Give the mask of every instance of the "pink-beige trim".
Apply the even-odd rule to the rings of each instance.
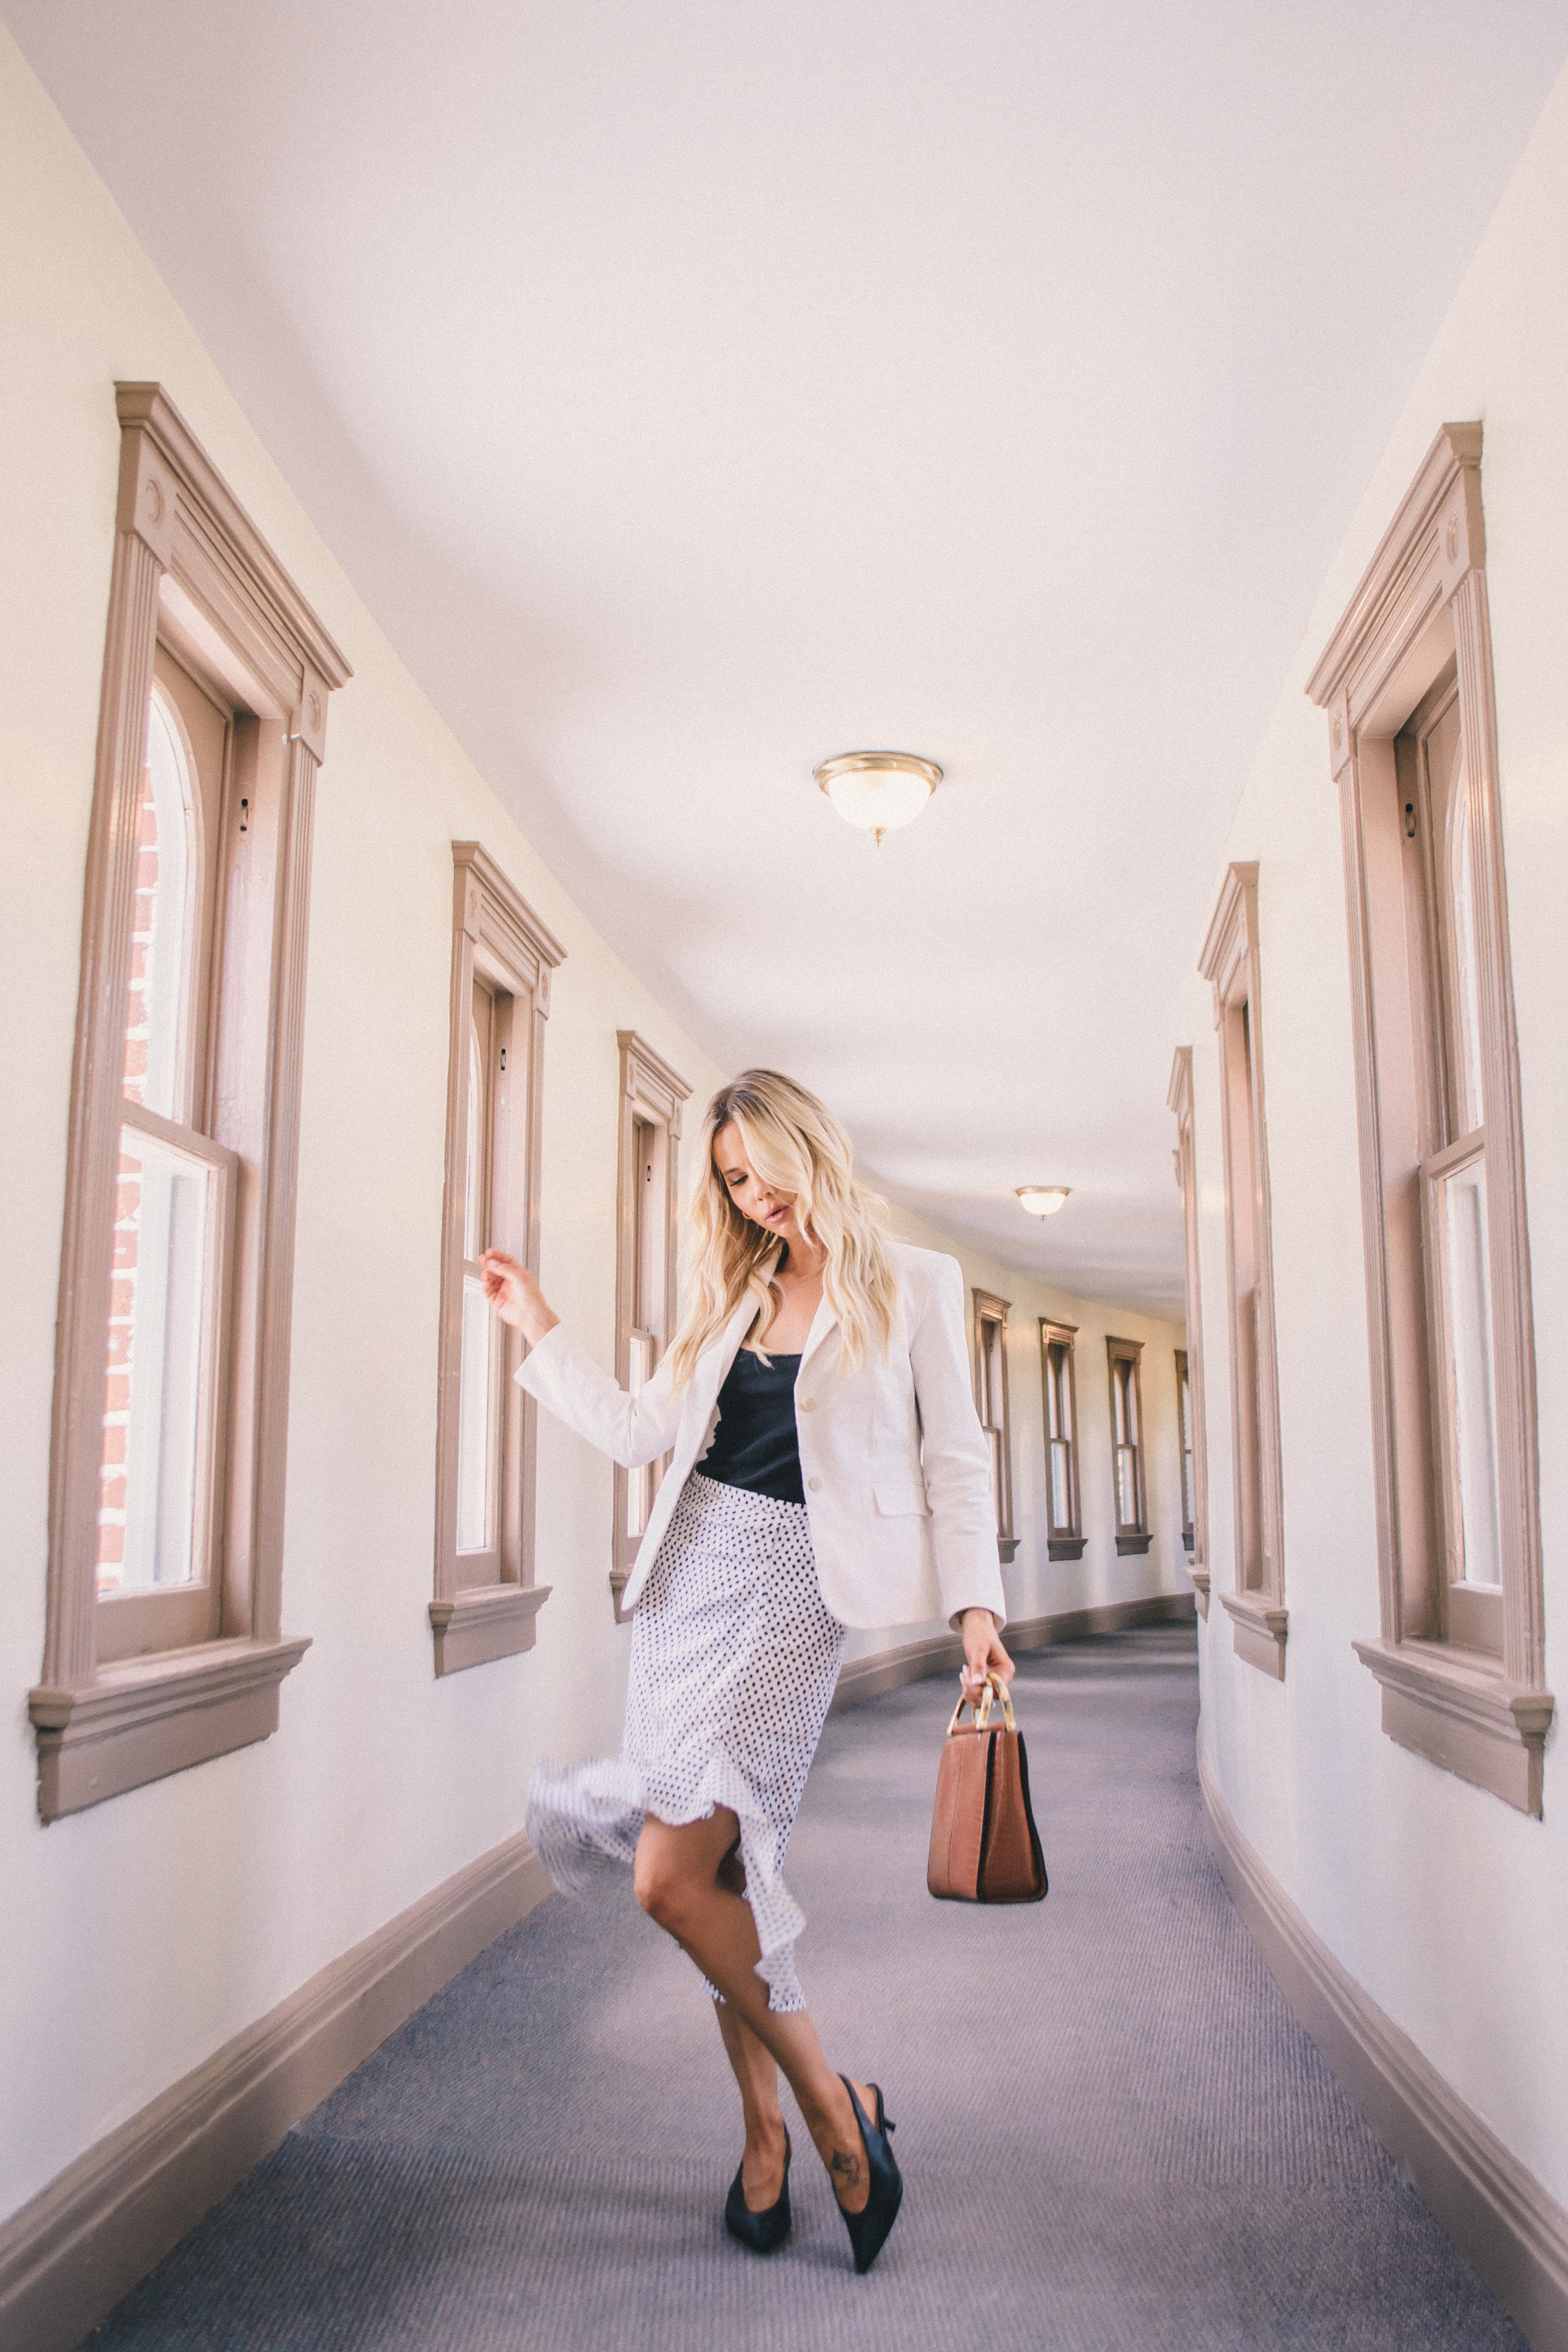
[[[1210,1582],[1207,1469],[1207,1426],[1204,1386],[1201,1293],[1194,1117],[1192,1047],[1184,1045],[1175,1051],[1166,1102],[1176,1119],[1178,1139],[1174,1157],[1176,1177],[1183,1205],[1186,1363],[1192,1460],[1193,1550],[1186,1562],[1201,1616],[1207,1617]]]
[[[503,1326],[497,1545],[484,1554],[457,1551],[457,1501],[466,1168],[470,1076],[468,1028],[476,976],[510,999],[510,1068],[498,1090],[490,1150],[495,1200],[491,1226],[497,1242],[537,1275],[539,1265],[544,1043],[552,974],[566,952],[480,844],[454,841],[454,950],[450,992],[449,1069],[438,1363],[434,1591],[428,1612],[437,1677],[525,1651],[535,1643],[537,1613],[552,1589],[535,1581],[535,1475],[537,1406],[513,1379],[522,1356],[520,1337]]]
[[[1351,977],[1372,1398],[1380,1610],[1380,1638],[1354,1644],[1382,1690],[1383,1727],[1388,1736],[1531,1812],[1541,1810],[1541,1747],[1553,1705],[1545,1688],[1535,1379],[1519,1064],[1511,976],[1480,473],[1482,426],[1469,422],[1441,427],[1307,686],[1328,717],[1331,772],[1339,790]],[[1407,942],[1394,739],[1452,661],[1472,798],[1480,1025],[1487,1115],[1485,1141],[1502,1577],[1501,1657],[1454,1642],[1445,1609],[1421,1193],[1420,1076],[1411,1041],[1416,1013]]]
[[[1220,1062],[1234,1487],[1235,1585],[1220,1597],[1231,1620],[1236,1654],[1282,1681],[1289,1621],[1285,1600],[1282,1475],[1263,1062],[1257,865],[1238,861],[1228,869],[1199,961],[1200,973],[1212,984]],[[1238,1192],[1244,1186],[1249,1196],[1252,1226],[1254,1310],[1250,1333],[1245,1332],[1239,1277]],[[1248,1497],[1256,1495],[1256,1526],[1249,1518]]]
[[[651,1372],[675,1332],[677,1283],[678,1149],[682,1132],[682,1108],[692,1088],[635,1031],[617,1031],[619,1055],[618,1171],[615,1361],[617,1380],[629,1387],[638,1287],[636,1133],[640,1122],[663,1132],[661,1198],[654,1212],[663,1240],[663,1279],[659,1327],[647,1332],[656,1349],[647,1369]],[[613,1470],[613,1511],[610,1578],[614,1620],[627,1622],[621,1598],[637,1557],[641,1537],[627,1534],[631,1475],[618,1464]],[[667,1455],[648,1467],[653,1491],[669,1465]]]
[[[47,1631],[42,1673],[29,1706],[38,1737],[40,1811],[46,1820],[264,1736],[277,1724],[277,1687],[308,1644],[282,1638],[283,1527],[301,1055],[313,801],[330,694],[351,676],[349,665],[253,527],[159,384],[118,384],[120,467],[92,814],[85,878],[81,977],[71,1089],[51,1450]],[[194,1672],[182,1650],[103,1666],[98,1646],[97,1528],[133,875],[153,661],[161,637],[208,672],[245,720],[225,825],[243,781],[248,802],[245,888],[227,866],[219,885],[227,940],[213,1065],[234,1077],[214,1090],[213,1141],[238,1157],[243,1171],[221,1471],[218,1634],[212,1671]]]

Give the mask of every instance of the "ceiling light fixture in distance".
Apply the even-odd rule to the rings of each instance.
[[[1069,1197],[1070,1188],[1059,1186],[1026,1185],[1016,1189],[1016,1195],[1023,1208],[1030,1213],[1041,1218],[1054,1214],[1061,1209]]]
[[[911,823],[925,806],[944,772],[936,763],[915,755],[891,751],[856,751],[835,756],[813,770],[814,779],[844,820],[871,834],[879,847],[883,833]]]

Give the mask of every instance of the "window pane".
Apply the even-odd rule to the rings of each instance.
[[[1500,1581],[1494,1406],[1491,1368],[1491,1329],[1484,1161],[1478,1158],[1443,1181],[1448,1320],[1453,1354],[1452,1373],[1455,1422],[1453,1444],[1461,1522],[1458,1569],[1464,1581],[1495,1588]]]
[[[1130,1445],[1119,1444],[1116,1451],[1117,1504],[1118,1521],[1124,1528],[1135,1527],[1138,1523],[1135,1449]]]
[[[190,856],[190,789],[184,757],[157,694],[149,705],[147,758],[139,818],[132,919],[131,966],[127,1006],[123,1087],[126,1096],[167,1118],[175,1118],[182,1024],[188,970],[188,881]]]
[[[1003,1487],[1002,1483],[1001,1438],[1000,1430],[993,1426],[987,1431],[991,1458],[991,1474],[998,1533],[1002,1532]]]
[[[187,1582],[195,1575],[196,1470],[200,1447],[204,1319],[210,1310],[206,1277],[209,1175],[175,1149],[128,1126],[122,1129],[118,1184],[99,1517],[98,1589],[100,1593]]]
[[[1452,908],[1451,921],[1457,1024],[1460,1034],[1456,1042],[1458,1109],[1464,1134],[1475,1131],[1484,1121],[1473,843],[1474,812],[1468,777],[1461,772],[1458,781],[1450,856]]]
[[[1063,1440],[1053,1440],[1050,1449],[1051,1492],[1051,1517],[1053,1529],[1060,1531],[1068,1528],[1071,1522],[1071,1467],[1069,1447]]]
[[[469,1551],[487,1549],[490,1538],[489,1509],[492,1439],[492,1315],[480,1278],[465,1273],[464,1279],[459,1410],[457,1550]]]
[[[476,1024],[471,1020],[469,1029],[469,1060],[465,1160],[465,1257],[471,1262],[476,1260],[486,1244],[481,1229],[482,1216],[483,1140],[485,1119],[485,1063]]]

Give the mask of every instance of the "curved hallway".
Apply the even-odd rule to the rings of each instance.
[[[384,2347],[668,2347],[692,2352],[984,2343],[1004,2352],[1254,2352],[1260,2346],[1476,2352],[1524,2341],[1398,2175],[1294,2021],[1228,1901],[1208,1852],[1193,1759],[1198,1677],[1192,1633],[1173,1627],[1092,1639],[1023,1658],[1016,1688],[1053,1888],[1043,1907],[998,1911],[932,1904],[923,1887],[931,1784],[952,1685],[926,1680],[830,1719],[791,1849],[790,1877],[810,1920],[801,1967],[829,2049],[885,2084],[909,2186],[902,2219],[876,2271],[857,2282],[824,2178],[809,2160],[796,2168],[794,2238],[766,2263],[725,2238],[719,2207],[739,2147],[732,2086],[694,1971],[634,1906],[625,1874],[609,1874],[585,1902],[547,1901],[392,2036],[125,2301],[89,2341],[104,2352],[384,2352]]]

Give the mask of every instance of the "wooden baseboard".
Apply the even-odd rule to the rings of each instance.
[[[1010,1622],[1004,1631],[1007,1645],[1015,1653],[1038,1650],[1056,1643],[1145,1625],[1194,1620],[1197,1612],[1193,1593],[1160,1594]],[[829,1713],[836,1713],[873,1696],[929,1676],[957,1670],[962,1662],[962,1643],[956,1633],[928,1637],[850,1662],[841,1670]]]
[[[76,2161],[0,2229],[0,2346],[4,2352],[70,2352],[131,2287],[318,2104],[421,2005],[550,1891],[547,1873],[521,1833],[469,1865],[329,1966],[287,2000]]]
[[[1200,1781],[1220,1870],[1233,1900],[1291,2007],[1356,2105],[1438,2221],[1500,2298],[1536,2352],[1568,2352],[1568,2212],[1547,2193],[1332,1954],[1243,1837],[1219,1790],[1200,1739],[1198,1759]]]

